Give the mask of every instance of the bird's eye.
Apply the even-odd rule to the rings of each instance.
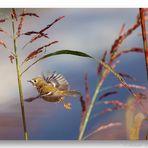
[[[34,80],[35,83],[38,81]]]

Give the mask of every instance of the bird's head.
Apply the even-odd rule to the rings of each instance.
[[[35,87],[39,85],[44,81],[42,77],[38,76],[40,77],[36,77],[28,81],[28,82],[33,83],[31,84]]]

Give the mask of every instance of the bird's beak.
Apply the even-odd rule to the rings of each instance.
[[[36,87],[33,81],[34,80],[30,80],[26,81],[29,82],[35,87]]]
[[[27,82],[33,83],[32,80],[28,80]]]

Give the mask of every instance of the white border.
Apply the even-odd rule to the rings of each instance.
[[[1,0],[0,5],[1,8],[20,8],[24,7],[22,8],[87,8],[122,8],[135,8],[144,7],[148,7],[148,1],[146,0]]]
[[[116,141],[85,141],[81,142],[77,141],[31,141],[27,142],[23,141],[8,141],[6,142],[2,141],[0,145],[0,146],[14,148],[27,148],[25,147],[34,148],[54,148],[52,147],[57,148],[100,148],[98,147],[103,148],[137,148],[142,147],[147,148],[147,142],[145,141],[120,141],[122,140],[118,141],[114,140]]]

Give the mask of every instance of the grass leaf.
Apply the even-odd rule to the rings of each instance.
[[[40,58],[36,61],[33,63],[22,72],[21,75],[28,70],[34,65],[40,61],[53,56],[61,55],[65,54],[78,56],[83,57],[93,58],[92,59],[94,58],[89,55],[83,52],[78,51],[66,50],[59,50],[61,51],[57,51],[52,53],[47,54]]]
[[[78,56],[85,57],[94,58],[89,55],[83,52],[78,51],[66,50],[61,50],[56,52],[50,53],[48,54],[39,59],[39,61],[49,57],[63,54],[75,55]]]

